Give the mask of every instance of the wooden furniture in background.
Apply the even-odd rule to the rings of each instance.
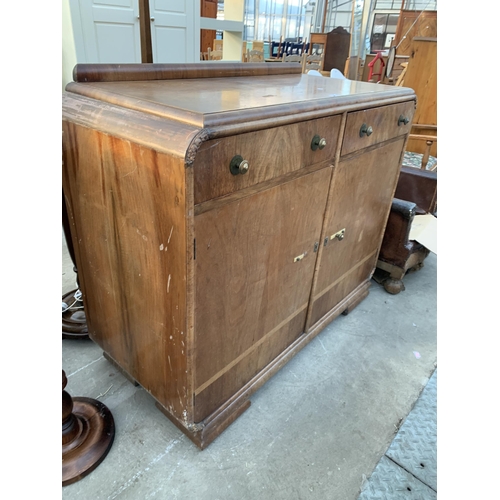
[[[264,55],[263,51],[259,50],[251,49],[252,50],[247,49],[247,56],[246,58],[247,62],[264,62]]]
[[[386,224],[415,107],[413,90],[359,82],[352,86],[337,78],[305,79],[296,63],[267,64],[222,62],[175,65],[78,65],[63,97],[63,181],[90,336],[129,378],[138,382],[156,400],[158,408],[200,448],[204,448],[251,405],[248,397],[340,314],[346,314],[367,295]]]
[[[414,37],[412,43],[412,49],[406,73],[404,77],[404,86],[413,89],[417,96],[417,106],[414,118],[412,131],[412,135],[437,136],[437,38],[426,38]],[[427,150],[425,141],[417,140],[412,137],[409,142],[407,149],[414,152],[423,153]],[[430,154],[437,157],[437,144],[435,141],[431,148]]]
[[[213,43],[216,38],[216,30],[200,29],[200,53],[207,53],[209,48],[212,50],[215,50],[215,46],[213,46]],[[200,0],[200,16],[206,18],[217,19],[217,0]]]
[[[379,255],[377,265],[379,271],[374,276],[377,281],[383,284],[386,291],[392,294],[397,294],[405,289],[403,278],[409,272],[421,269],[430,251],[416,240],[410,240],[410,233],[412,224],[416,215],[432,214],[436,211],[437,203],[437,172],[426,171],[412,167],[402,166],[401,172]]]
[[[213,45],[212,50],[215,51],[217,50],[222,52],[223,50],[223,40],[221,39],[214,39],[213,41]]]
[[[211,50],[209,47],[207,53],[208,59],[206,60],[222,60],[223,58],[223,54],[222,50]]]
[[[251,50],[255,50],[260,51],[263,53],[264,53],[264,43],[263,41],[255,40],[251,42]]]
[[[377,53],[373,59],[368,63],[368,74],[367,81],[374,83],[379,83],[384,78],[385,72],[386,63],[382,57],[381,53]]]
[[[311,33],[310,38],[309,54],[324,52],[324,60],[323,67],[325,71],[329,71],[334,68],[344,73],[347,60],[349,56],[350,43],[351,35],[343,27],[338,27],[327,33]]]
[[[437,171],[437,162],[436,162],[431,165],[429,162],[430,158],[434,157],[437,160],[436,156],[430,154],[435,145],[437,149],[437,135],[431,135],[409,134],[409,141],[407,147],[407,152],[411,150],[409,144],[418,141],[425,142],[425,148],[423,153],[419,153],[420,161],[419,168],[424,170]]]
[[[400,63],[400,66],[403,68],[396,79],[395,84],[397,86],[404,86],[404,79],[406,75],[408,64],[407,62],[403,62],[405,63]]]
[[[402,72],[404,68],[404,64],[409,60],[409,56],[401,56],[397,55],[395,58],[395,61],[392,74],[390,79],[386,78],[384,73],[384,78],[382,78],[381,83],[385,84],[390,85],[395,83]],[[364,61],[362,70],[361,81],[369,81],[368,77],[370,69],[369,65],[373,60],[376,56],[376,54],[367,54]],[[387,56],[382,54],[382,59],[387,66]]]
[[[392,46],[397,46],[397,55],[402,55],[411,56],[412,52],[412,42],[415,37],[437,38],[437,11],[424,11],[406,10],[402,9],[399,16],[394,40],[392,42]]]
[[[64,486],[75,483],[90,473],[104,460],[112,446],[115,434],[115,426],[113,417],[109,409],[102,403],[97,400],[85,397],[79,397],[73,398],[64,390],[67,384],[67,378],[63,369],[62,374],[62,485]]]
[[[305,53],[304,55],[294,54],[289,55],[285,54],[284,54],[282,58],[282,62],[288,63],[293,62],[299,63],[302,65]]]
[[[140,45],[141,49],[141,63],[153,63],[152,35],[151,34],[151,20],[149,0],[138,0],[139,16]]]
[[[306,73],[311,70],[316,70],[320,72],[324,70],[324,61],[325,53],[321,51],[321,54],[308,54],[304,53],[302,59],[302,73]]]

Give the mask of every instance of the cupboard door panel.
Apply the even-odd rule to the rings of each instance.
[[[312,297],[314,302],[308,322],[308,326],[312,326],[348,294],[364,281],[369,279],[375,265],[397,180],[404,139],[402,138],[371,151],[339,162],[332,183],[330,195],[331,199],[330,208],[325,218],[324,238],[328,238],[327,244],[322,248],[316,285]],[[342,239],[333,236],[345,228]]]
[[[199,215],[195,217],[196,252],[195,271],[196,288],[195,301],[195,420],[203,419],[244,385],[285,348],[303,333],[317,254],[314,249],[315,243],[319,241],[332,169],[328,167],[286,183]],[[236,367],[236,377],[229,373]]]

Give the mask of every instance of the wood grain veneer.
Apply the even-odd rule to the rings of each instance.
[[[334,155],[336,149],[341,115],[320,119],[307,121],[296,124],[233,136],[227,138],[211,140],[202,144],[197,154],[194,166],[195,205],[219,197],[289,173],[308,166],[326,161]],[[245,175],[228,175],[231,159],[237,154],[249,162],[250,168]],[[311,142],[316,135],[326,139],[326,146],[322,149],[311,150]]]
[[[233,63],[224,65],[88,65],[75,67],[75,80],[63,94],[63,192],[91,339],[102,347],[106,357],[153,396],[159,409],[202,450],[251,405],[248,397],[339,314],[349,312],[367,295],[392,199],[415,105],[413,90],[288,73],[287,65]],[[228,164],[235,154],[250,161],[247,174],[232,175]],[[374,132],[365,138],[359,135],[360,120],[371,122]],[[313,150],[310,143],[315,134],[325,139],[324,148]],[[407,125],[396,124],[401,112],[411,120]],[[330,237],[344,227],[344,239]]]

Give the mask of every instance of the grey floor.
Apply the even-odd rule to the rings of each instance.
[[[398,431],[387,451],[380,460],[370,478],[364,484],[358,500],[398,500],[404,498],[410,500],[435,500],[437,496],[437,368],[413,408]]]
[[[100,399],[111,411],[116,423],[116,437],[110,452],[101,465],[85,478],[62,489],[62,499],[184,499],[202,500],[249,499],[292,500],[316,499],[351,500],[386,497],[368,495],[368,490],[383,466],[406,423],[411,421],[412,410],[418,411],[419,397],[437,368],[437,335],[436,288],[437,256],[430,254],[423,269],[405,277],[406,291],[392,297],[373,280],[369,296],[347,316],[337,318],[279,372],[252,396],[250,408],[204,451],[200,450],[155,408],[154,399],[141,388],[133,386],[103,357],[101,349],[91,341],[62,340],[62,366],[68,377],[67,391],[72,395]],[[75,289],[75,277],[63,238],[62,293]],[[416,494],[408,496],[405,490],[399,498],[421,498]]]

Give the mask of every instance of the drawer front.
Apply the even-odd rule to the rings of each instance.
[[[208,200],[214,199],[317,163],[334,159],[339,133],[341,115],[328,117],[224,138],[211,140],[202,144],[193,164],[194,172],[194,203],[199,204]],[[230,166],[233,159],[238,156],[248,162],[248,170],[244,173],[238,173],[238,169],[232,169],[237,173],[232,173]],[[311,145],[315,136],[320,140],[324,138],[325,144],[318,147]]]
[[[375,108],[349,113],[348,114],[342,147],[341,154],[342,156],[387,140],[409,133],[411,128],[411,123],[415,109],[415,103],[413,100],[403,103]]]

